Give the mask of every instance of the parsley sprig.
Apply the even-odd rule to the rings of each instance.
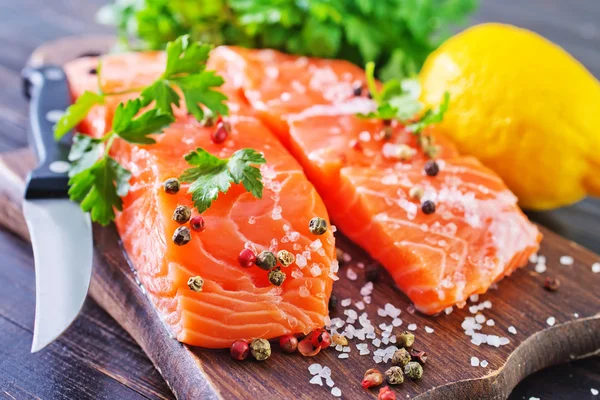
[[[213,201],[217,199],[219,192],[227,193],[232,182],[236,184],[242,183],[245,189],[257,198],[262,198],[263,187],[260,170],[254,165],[266,163],[263,155],[252,149],[240,149],[226,159],[219,158],[199,148],[185,155],[185,160],[193,167],[184,171],[180,177],[181,182],[191,183],[187,193],[191,193],[195,208],[201,213],[210,207]]]
[[[416,135],[418,142],[429,156],[434,156],[436,151],[429,136],[425,137],[421,134],[427,126],[440,123],[449,107],[450,95],[446,91],[442,103],[435,109],[430,108],[423,111],[423,104],[419,101],[420,89],[418,81],[411,79],[401,81],[394,79],[385,82],[379,91],[375,78],[375,64],[371,62],[366,65],[365,71],[367,86],[371,95],[377,106],[376,110],[366,114],[358,114],[362,118],[380,119],[386,121],[397,120],[405,124],[407,130]]]
[[[223,79],[212,71],[206,70],[206,63],[212,45],[191,42],[189,36],[183,36],[169,43],[166,50],[167,58],[165,71],[155,82],[143,88],[134,88],[124,92],[106,93],[99,89],[98,93],[85,91],[54,126],[54,137],[58,140],[82,121],[94,106],[104,104],[107,97],[130,92],[141,92],[139,97],[119,104],[115,110],[111,129],[101,138],[97,139],[79,134],[75,135],[69,157],[72,163],[69,173],[69,195],[72,200],[80,202],[83,210],[90,213],[93,221],[106,225],[115,218],[115,210],[122,210],[122,197],[128,193],[131,173],[109,155],[110,148],[117,137],[130,143],[146,145],[156,143],[151,135],[160,134],[165,127],[175,121],[174,108],[180,105],[181,97],[174,88],[178,88],[182,93],[188,110],[200,121],[204,116],[203,106],[216,115],[226,115],[228,111],[225,101],[227,97],[216,90],[223,83]],[[234,181],[238,180],[238,175],[234,175]],[[100,75],[101,64],[97,70]]]

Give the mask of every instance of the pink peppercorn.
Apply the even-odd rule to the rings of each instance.
[[[224,142],[227,138],[231,130],[230,124],[227,122],[222,121],[218,123],[215,130],[213,132],[211,136],[212,140],[215,144],[219,144]]]
[[[247,358],[249,354],[250,351],[248,343],[242,340],[238,340],[234,342],[233,342],[230,349],[230,353],[231,357],[235,360],[241,361]]]
[[[282,336],[279,340],[279,344],[283,352],[288,353],[292,353],[296,351],[298,347],[298,340],[295,335],[290,334]]]
[[[247,268],[251,267],[255,264],[256,260],[256,256],[254,252],[252,250],[248,249],[244,249],[239,253],[238,257],[238,261],[241,267]]]
[[[200,232],[204,231],[205,227],[205,222],[202,216],[199,215],[194,217],[190,220],[190,226],[191,226],[193,230]]]

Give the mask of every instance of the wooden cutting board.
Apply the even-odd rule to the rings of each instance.
[[[460,326],[466,316],[474,316],[467,307],[434,318],[410,312],[409,300],[391,284],[391,278],[384,271],[373,292],[372,302],[365,308],[375,325],[392,323],[390,317],[377,317],[377,310],[389,302],[401,309],[403,323],[396,331],[406,329],[409,324],[417,324],[415,348],[427,351],[429,356],[421,382],[408,381],[394,389],[400,398],[462,399],[505,398],[524,376],[547,366],[600,353],[600,274],[591,272],[591,264],[600,261],[599,256],[542,228],[545,236],[540,253],[547,258],[547,271],[541,275],[535,272],[532,265],[520,270],[499,283],[498,288],[480,297],[477,304],[489,299],[493,307],[480,312],[496,322],[494,326],[484,325],[481,332],[509,338],[510,344],[496,348],[485,344],[476,347]],[[271,359],[262,363],[253,361],[237,362],[230,359],[227,351],[212,351],[189,347],[173,340],[139,286],[122,250],[114,227],[103,228],[94,226],[95,249],[94,266],[90,294],[142,347],[179,399],[219,398],[308,399],[333,398],[328,387],[309,384],[309,365],[316,362],[330,367],[335,384],[347,399],[376,398],[376,390],[366,391],[359,386],[366,369],[377,367],[383,372],[390,365],[376,364],[371,357],[375,347],[369,344],[370,355],[360,356],[353,340],[349,359],[338,359],[339,353],[332,348],[312,358],[283,354],[275,348]],[[31,151],[25,149],[0,156],[0,224],[26,239],[27,233],[20,206],[25,174],[35,165]],[[339,300],[349,298],[361,301],[359,290],[366,283],[362,266],[373,263],[364,252],[343,237],[339,237],[337,245],[352,256],[352,261],[342,269],[333,291]],[[104,51],[111,40],[103,38],[80,39],[47,44],[32,56],[32,63],[62,63],[78,55]],[[546,276],[558,278],[562,283],[558,291],[550,293],[542,288]],[[562,255],[571,255],[575,262],[567,267],[558,263]],[[471,366],[472,356],[488,362],[487,368]],[[344,308],[339,304],[330,316],[344,318]],[[359,279],[351,280],[346,277],[347,269],[355,270]],[[547,321],[552,316],[556,322],[552,327]],[[509,326],[515,327],[516,335],[508,332]]]

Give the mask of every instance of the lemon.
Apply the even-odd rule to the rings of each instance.
[[[500,24],[483,24],[471,28],[451,38],[428,57],[420,74],[423,102],[430,106],[439,105],[446,90],[451,94],[450,108],[439,127],[440,131],[455,142],[462,153],[473,155],[501,176],[509,187],[518,196],[521,207],[540,210],[554,208],[573,203],[588,195],[600,195],[600,83],[588,70],[563,49],[533,32],[512,26]]]

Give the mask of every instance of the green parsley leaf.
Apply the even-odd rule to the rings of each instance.
[[[174,117],[170,114],[166,114],[157,108],[150,109],[136,118],[133,117],[142,109],[142,102],[140,99],[128,100],[126,104],[120,103],[117,107],[114,114],[112,127],[114,132],[120,137],[131,143],[142,144],[152,144],[156,141],[147,135],[162,133],[162,129],[174,121]]]
[[[143,107],[148,106],[153,101],[155,101],[155,107],[166,114],[173,114],[173,110],[172,106],[178,107],[180,103],[180,98],[176,91],[169,85],[169,83],[163,80],[158,80],[143,90],[140,95],[141,99],[141,103]]]
[[[64,114],[57,122],[54,127],[54,136],[56,140],[60,139],[83,120],[94,105],[104,104],[104,96],[100,94],[94,93],[86,90],[77,100],[76,102],[67,108]]]
[[[202,120],[204,116],[204,112],[199,105],[203,104],[215,115],[219,114],[224,115],[228,115],[228,108],[225,102],[227,98],[224,94],[212,89],[222,85],[224,82],[223,78],[219,76],[213,71],[204,71],[202,73],[181,78],[174,81],[180,88],[184,94],[184,98],[186,105],[188,111],[192,113],[197,120]]]
[[[242,183],[245,189],[258,198],[262,198],[263,185],[261,181],[261,172],[254,164],[263,164],[267,162],[261,154],[252,149],[243,149],[236,151],[229,159],[221,159],[200,148],[185,155],[185,160],[193,167],[184,171],[180,177],[181,182],[191,183],[187,193],[191,193],[195,208],[201,213],[210,207],[220,192],[225,193],[229,190],[231,182],[238,184]]]
[[[122,167],[113,159],[109,157],[104,157],[96,162],[92,167],[85,169],[71,177],[69,181],[69,195],[71,200],[81,202],[81,207],[83,211],[90,212],[92,220],[102,225],[106,225],[114,219],[115,215],[114,209],[122,210],[122,203],[121,196],[126,195],[129,189],[129,180],[132,174]]]
[[[167,63],[165,71],[163,75],[167,79],[175,77],[181,74],[195,74],[203,71],[209,54],[213,47],[212,45],[191,41],[189,35],[183,35],[166,45]]]
[[[99,159],[102,153],[102,141],[86,135],[78,134],[74,136],[68,159],[72,163],[69,172],[69,176],[71,177],[93,166]]]
[[[426,127],[433,124],[440,123],[443,119],[445,114],[449,108],[450,96],[449,92],[445,92],[442,103],[435,110],[431,109],[427,109],[419,119],[415,122],[407,126],[408,129],[414,132],[420,132]]]

